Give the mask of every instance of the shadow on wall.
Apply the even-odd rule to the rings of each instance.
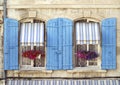
[[[117,56],[120,56],[120,46],[117,46]]]

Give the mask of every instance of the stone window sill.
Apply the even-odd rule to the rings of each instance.
[[[80,72],[107,72],[107,70],[103,70],[100,68],[96,66],[97,67],[93,66],[95,67],[90,66],[92,67],[76,67],[72,70],[63,70],[71,73]],[[44,67],[23,67],[19,70],[22,71],[24,70],[29,71],[27,70],[32,71],[39,71],[48,73],[52,73],[54,71],[52,70],[46,70],[46,68]]]
[[[19,69],[21,70],[19,71],[39,71],[47,73],[52,73],[52,70],[46,70],[45,67],[23,67]]]
[[[98,67],[94,67],[90,66],[92,67],[77,67],[72,70],[68,70],[66,71],[72,73],[79,72],[108,72],[106,70],[102,70],[102,69]]]

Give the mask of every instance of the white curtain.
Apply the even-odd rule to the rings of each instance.
[[[21,27],[20,31],[21,29],[20,38],[20,42],[22,45],[23,46],[31,46],[29,45],[35,46],[39,46],[43,45],[44,41],[44,23],[23,23],[22,22]]]
[[[77,22],[76,25],[76,44],[98,44],[100,40],[100,30],[99,23],[89,22],[90,23],[84,22]]]

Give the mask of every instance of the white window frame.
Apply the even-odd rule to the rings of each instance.
[[[85,67],[76,67],[76,62],[75,64],[76,60],[76,56],[75,58],[76,54],[75,51],[76,53],[76,45],[77,47],[76,42],[76,32],[75,34],[76,30],[76,27],[74,26],[75,30],[74,31],[74,38],[73,36],[74,40],[73,38],[74,42],[73,40],[75,47],[73,49],[73,53],[74,51],[73,56],[73,60],[74,58],[73,63],[75,67],[74,70],[101,70],[101,53],[102,55],[101,48],[101,41],[98,45],[97,43],[98,51],[99,56],[97,58],[97,65],[96,66],[92,66],[88,65],[89,61],[87,59],[87,66]],[[81,20],[85,20],[88,22],[92,21],[95,22],[99,23],[99,26],[101,24],[100,21],[99,21],[92,19],[87,19],[86,18],[84,19],[79,19]],[[87,45],[87,51],[89,48],[89,44],[85,44]],[[80,20],[77,20],[77,21],[76,20],[74,24],[76,24],[76,22]],[[100,34],[101,32],[101,25],[100,27]],[[101,37],[101,34],[100,35]]]
[[[46,56],[45,56],[45,60],[44,60],[44,67],[34,67],[34,60],[31,60],[31,62],[30,63],[32,63],[30,65],[24,65],[22,64],[23,61],[22,60],[24,58],[22,57],[22,53],[21,52],[22,52],[22,45],[20,44],[20,40],[19,40],[19,59],[20,59],[19,62],[20,63],[20,70],[45,70],[46,67]],[[34,21],[34,19],[29,18],[21,21],[20,21],[20,23],[31,22],[31,23],[35,23],[33,22]],[[44,35],[45,37],[44,37],[44,50],[45,50],[45,54],[46,54],[46,47],[45,46],[46,46],[46,36],[45,36],[46,31],[44,31]],[[30,46],[31,47],[31,50],[34,48],[34,46]],[[19,34],[19,37],[20,37],[20,34]],[[19,29],[21,28],[19,27]],[[40,20],[41,21],[41,20]],[[43,21],[42,21],[43,22]],[[45,24],[44,25],[45,25]],[[44,27],[45,28],[45,27]],[[20,33],[20,32],[19,33]],[[41,46],[41,45],[40,46]]]

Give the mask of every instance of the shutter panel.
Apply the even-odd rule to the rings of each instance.
[[[4,20],[4,70],[17,70],[19,66],[18,65],[18,21],[12,19],[6,18]]]
[[[62,26],[63,22],[63,19],[61,18],[57,18],[58,24],[58,43],[59,47],[58,45],[58,51],[57,51],[59,62],[58,61],[59,65],[59,68],[57,69],[62,70],[63,68],[63,31],[64,31]]]
[[[116,69],[116,18],[110,18],[103,20],[102,23],[102,69]]]
[[[63,32],[62,30],[63,36],[63,41],[62,39],[63,45],[63,69],[66,69],[64,70],[68,69],[72,69],[73,68],[72,59],[72,26],[73,24],[71,20],[67,19],[64,18],[62,24],[61,23],[62,28]]]
[[[47,57],[46,55],[47,59],[46,57],[47,63],[46,64],[48,65],[46,66],[48,70],[57,70],[58,68],[58,56],[57,52],[58,48],[58,23],[56,22],[59,22],[55,19],[51,20],[50,19],[47,23]]]

